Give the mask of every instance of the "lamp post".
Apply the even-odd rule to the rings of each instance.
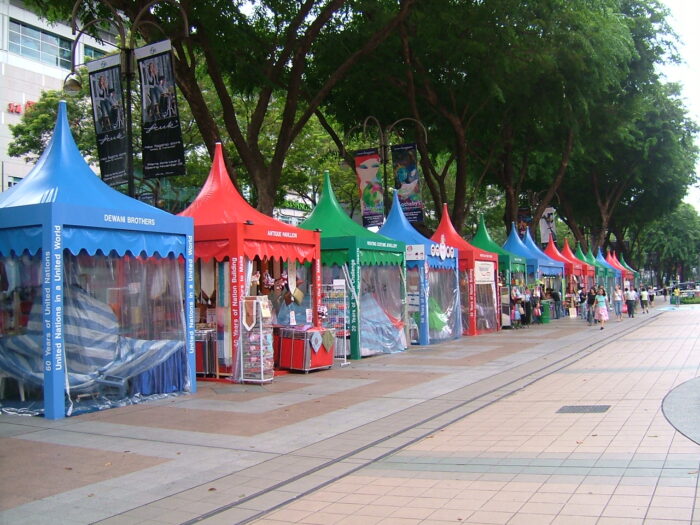
[[[162,27],[150,20],[144,20],[144,17],[154,5],[163,2],[169,3],[180,10],[186,34],[189,28],[187,16],[181,5],[173,0],[153,0],[140,8],[127,32],[122,15],[114,8],[108,0],[100,0],[101,4],[108,8],[112,16],[108,18],[104,17],[91,20],[78,31],[78,10],[85,0],[76,0],[72,10],[71,19],[72,34],[77,35],[72,43],[71,52],[71,71],[64,80],[64,92],[70,95],[76,95],[81,91],[82,87],[80,80],[76,73],[76,49],[81,36],[93,26],[110,25],[117,29],[120,44],[114,46],[120,51],[121,72],[126,86],[125,106],[124,110],[126,141],[126,167],[128,194],[131,198],[135,196],[135,188],[133,158],[132,92],[132,85],[135,75],[133,58],[135,41],[139,27],[146,24],[154,26],[163,33]]]
[[[386,215],[388,211],[391,198],[387,190],[388,180],[387,168],[388,160],[388,137],[392,130],[400,123],[406,121],[411,121],[418,125],[422,128],[424,135],[426,145],[428,138],[427,131],[424,125],[418,120],[410,117],[406,117],[396,120],[384,129],[376,117],[371,115],[366,117],[363,123],[363,132],[365,135],[368,122],[374,123],[378,130],[379,140],[383,169],[383,194],[384,214]]]

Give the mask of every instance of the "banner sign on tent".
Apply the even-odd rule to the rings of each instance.
[[[544,211],[539,223],[540,233],[540,242],[543,244],[548,244],[551,235],[555,244],[557,240],[554,220],[555,216],[555,209],[552,207],[547,207]]]
[[[106,183],[113,186],[128,182],[127,167],[127,149],[123,95],[121,83],[121,73],[120,54],[103,57],[88,63],[89,83],[97,145],[98,156],[102,180]]]
[[[477,284],[492,284],[494,281],[495,266],[494,263],[486,261],[475,261],[474,266],[474,279]]]
[[[358,183],[360,198],[362,217],[364,227],[375,226],[382,226],[384,219],[383,192],[383,185],[379,178],[380,156],[377,148],[355,151],[355,170]]]
[[[142,111],[142,129],[143,171],[145,179],[185,174],[184,148],[182,138],[176,96],[175,81],[173,71],[170,40],[166,40],[134,50],[141,81]]]
[[[392,158],[392,163],[399,200],[402,209],[407,220],[412,223],[419,222],[423,223],[423,207],[421,196],[420,175],[417,163],[417,149],[415,144],[403,144],[391,146]]]

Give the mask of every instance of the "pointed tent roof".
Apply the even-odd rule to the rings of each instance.
[[[569,259],[574,261],[578,261],[582,266],[584,274],[594,274],[595,270],[592,266],[582,258],[582,252],[580,257],[574,254],[568,242],[568,238],[565,238],[563,247],[561,251],[563,255]],[[580,246],[579,249],[580,252]]]
[[[577,255],[580,251],[584,260],[595,268],[596,274],[601,274],[605,276],[609,275],[613,270],[601,264],[592,253],[592,248],[589,246],[587,253],[584,255],[579,244],[577,251]]]
[[[605,260],[614,268],[620,271],[623,276],[628,276],[632,273],[622,266],[617,260],[614,255],[614,252],[606,251]]]
[[[402,264],[405,246],[404,242],[398,242],[380,234],[369,231],[352,220],[341,207],[335,196],[330,180],[329,172],[325,172],[322,193],[317,205],[307,219],[299,227],[303,229],[310,230],[320,229],[321,236],[322,260],[324,264],[341,264],[347,260],[342,254],[336,257],[330,254],[331,250],[347,250],[352,247],[359,246],[360,250],[360,263],[365,264]]]
[[[526,259],[527,265],[533,267],[533,273],[536,273],[536,268],[539,264],[538,257],[527,247],[525,245],[519,236],[514,222],[512,222],[509,234],[503,246],[504,249]]]
[[[583,275],[583,268],[580,262],[569,258],[559,251],[554,241],[554,237],[550,235],[547,247],[545,248],[544,253],[556,261],[562,262],[564,265],[566,275]]]
[[[615,267],[605,260],[602,254],[602,250],[599,246],[597,253],[595,257],[596,261],[604,267],[612,271],[615,276],[621,276],[621,270]]]
[[[241,247],[244,255],[252,259],[256,256],[290,258],[300,261],[309,261],[317,257],[318,238],[314,233],[279,221],[255,209],[243,198],[233,184],[225,167],[221,142],[217,143],[209,175],[196,198],[180,215],[193,218],[196,231],[203,232],[203,228],[220,229],[220,239],[227,239],[229,242],[206,242],[201,235],[197,235],[195,249],[197,257],[205,259],[215,258],[221,260],[235,252],[236,247],[231,244],[242,242]],[[234,225],[241,225],[241,233],[232,238],[230,228]]]
[[[543,275],[564,275],[564,263],[551,258],[540,249],[535,243],[530,234],[530,229],[526,227],[523,243],[530,251],[538,257],[539,263],[539,268]]]
[[[454,227],[449,215],[447,204],[443,204],[443,208],[441,220],[432,238],[433,241],[446,243],[457,248],[460,260],[477,260],[498,262],[498,254],[494,252],[486,250],[471,244],[461,237]]]
[[[500,264],[506,267],[510,267],[511,271],[526,271],[526,257],[511,252],[498,245],[491,237],[486,227],[483,215],[483,213],[480,218],[476,233],[471,240],[471,244],[482,249],[498,254]]]
[[[636,275],[639,273],[638,271],[633,269],[629,264],[627,264],[624,258],[624,255],[621,253],[618,260],[621,264],[632,272]]]
[[[12,222],[19,226],[43,224],[53,221],[63,225],[62,245],[76,255],[83,248],[89,253],[116,251],[121,255],[127,252],[166,255],[171,252],[177,255],[185,253],[185,241],[169,234],[183,235],[192,229],[191,220],[181,218],[120,193],[106,184],[90,169],[76,145],[69,127],[65,101],[59,101],[57,118],[52,137],[44,151],[29,174],[19,183],[0,195],[0,211],[5,211],[0,222],[8,228]],[[0,232],[0,245],[18,253],[26,249],[33,253],[41,247],[41,235],[32,234],[26,229],[9,234]],[[43,220],[44,208],[53,210],[54,219]],[[134,231],[142,232],[140,237],[134,238]]]
[[[378,233],[387,237],[404,242],[407,245],[423,245],[425,249],[425,259],[429,265],[435,268],[456,268],[457,264],[457,259],[453,254],[450,258],[447,250],[440,250],[440,245],[424,236],[413,227],[406,218],[398,199],[398,192],[394,191],[391,209],[383,226],[379,229]],[[423,265],[423,261],[410,261],[411,263]],[[443,246],[448,245],[455,247],[449,243],[443,243]]]

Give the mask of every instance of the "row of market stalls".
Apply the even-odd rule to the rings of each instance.
[[[493,242],[482,220],[471,244],[458,235],[444,206],[440,225],[429,240],[407,221],[396,196],[388,218],[377,234],[355,223],[339,205],[326,173],[320,201],[300,228],[285,224],[257,211],[237,192],[225,168],[220,143],[216,147],[210,174],[197,197],[178,217],[118,193],[95,177],[78,150],[68,128],[65,104],[61,102],[53,138],[30,174],[19,184],[0,195],[0,394],[5,395],[7,378],[16,390],[17,411],[41,412],[52,420],[76,412],[135,402],[147,396],[196,391],[196,376],[262,383],[273,379],[276,368],[309,371],[331,367],[335,361],[405,350],[409,344],[428,344],[496,330],[506,323],[511,288],[537,282],[561,290],[564,276],[577,283],[632,275],[614,255],[589,259],[565,246],[562,254],[552,245],[543,253],[527,233],[522,241],[513,228],[503,248]]]

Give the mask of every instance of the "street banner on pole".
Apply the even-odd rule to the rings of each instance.
[[[355,170],[358,183],[363,225],[364,227],[379,226],[383,224],[384,217],[383,194],[383,186],[379,176],[379,169],[381,162],[379,152],[377,148],[372,148],[355,152],[354,156],[355,162]]]
[[[540,242],[546,245],[549,241],[551,235],[555,244],[557,240],[555,224],[555,216],[556,210],[552,207],[547,207],[544,211],[539,223],[540,233]]]
[[[175,80],[173,70],[170,41],[166,40],[139,48],[134,50],[141,81],[142,111],[142,129],[143,171],[145,179],[185,174],[184,148],[182,138],[176,96]]]
[[[412,223],[419,222],[423,223],[423,206],[421,196],[420,173],[418,169],[416,144],[403,144],[391,146],[392,158],[392,163],[399,200],[406,219]]]
[[[101,177],[105,183],[114,186],[127,183],[128,179],[127,168],[127,138],[124,115],[124,103],[121,82],[121,73],[120,54],[103,57],[88,63],[89,83]]]

